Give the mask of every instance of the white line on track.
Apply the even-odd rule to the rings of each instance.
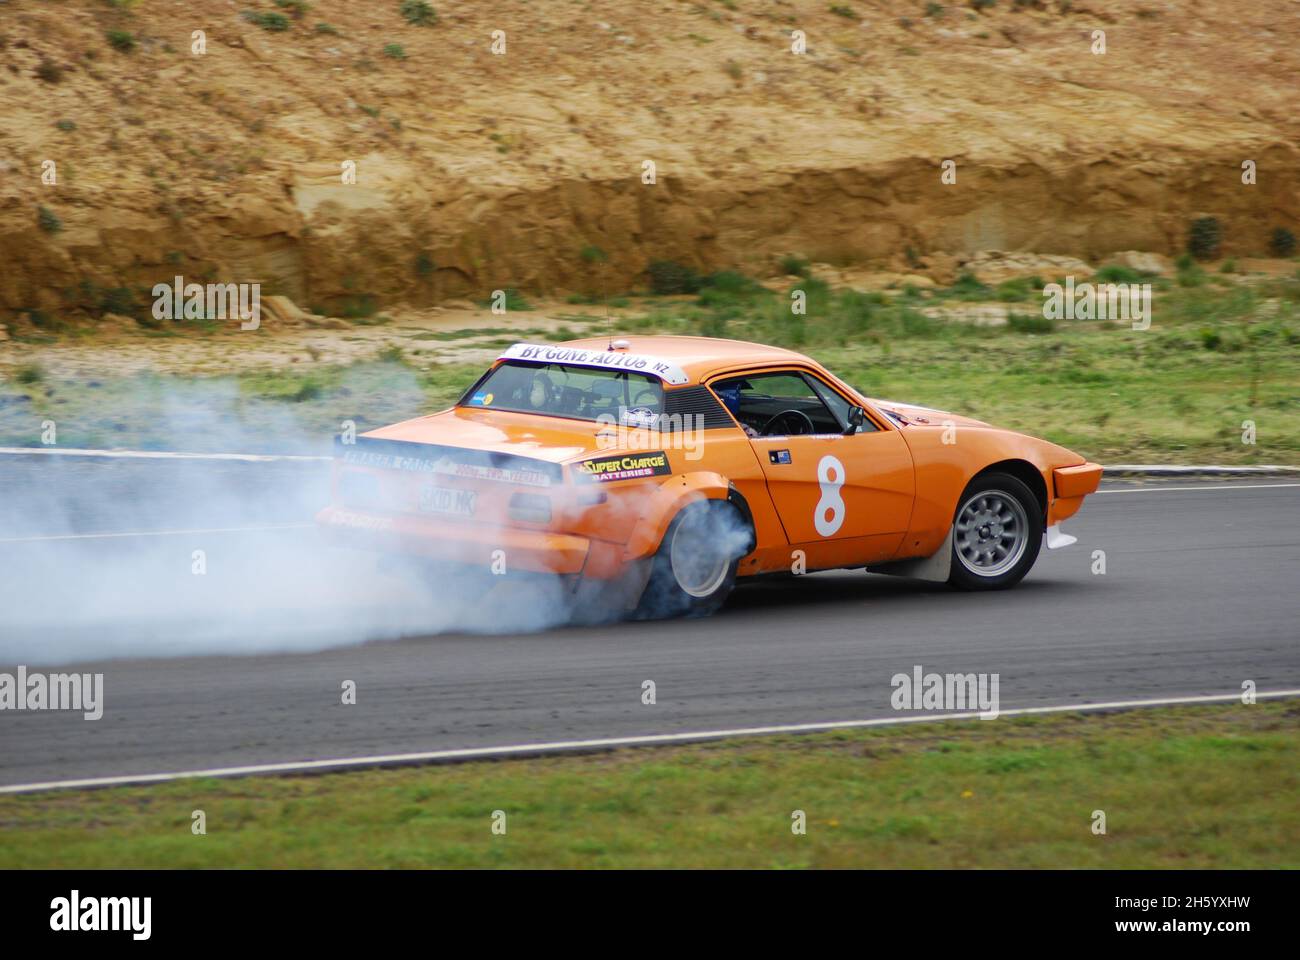
[[[0,543],[9,543],[121,538],[190,535],[312,528],[316,524],[304,522],[257,526],[149,531],[93,533],[83,534],[48,535],[6,538],[0,538]]]
[[[595,751],[619,747],[656,745],[752,736],[803,733],[845,729],[980,718],[978,712],[959,713],[766,726],[680,733],[550,742],[481,748],[473,748],[206,769],[177,772],[52,781],[0,786],[0,795],[48,790],[102,787],[163,782],[200,777],[230,777],[266,774],[282,774],[406,764],[497,758],[518,755],[536,755],[574,751]],[[1232,693],[1000,710],[999,716],[1023,716],[1065,712],[1092,712],[1112,709],[1241,701],[1241,693]],[[1300,689],[1256,692],[1256,699],[1300,697]]]
[[[98,449],[43,447],[0,447],[0,455],[52,455],[109,458],[208,460],[258,462],[291,461],[313,462],[318,461],[331,461],[332,457],[325,456],[222,453],[196,453],[165,451],[104,450]]]
[[[1106,494],[1146,493],[1163,492],[1192,492],[1230,490],[1246,490],[1300,487],[1300,483],[1243,484],[1237,485],[1218,485],[1210,483],[1201,485],[1176,487],[1166,486],[1161,486],[1115,489],[1100,489],[1089,495]]]
[[[255,526],[149,531],[30,536],[24,537],[0,538],[0,543],[9,543],[163,536],[193,535],[221,533],[251,532],[294,529],[304,529],[316,526],[311,523],[287,523]],[[1210,490],[1242,490],[1288,488],[1300,487],[1300,483],[1279,483],[1277,484],[1210,485],[1113,489],[1100,489],[1093,494],[1113,494],[1175,492],[1198,492]]]
[[[1300,472],[1300,466],[1290,465],[1186,465],[1164,464],[1106,464],[1104,469],[1111,475],[1128,473],[1148,475],[1187,476],[1205,475],[1224,476],[1274,475]]]

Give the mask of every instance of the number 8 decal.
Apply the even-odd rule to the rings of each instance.
[[[834,456],[826,455],[819,461],[817,472],[821,493],[821,497],[816,505],[814,521],[817,533],[825,538],[834,535],[842,526],[846,508],[840,492],[845,480],[845,470],[841,462]]]

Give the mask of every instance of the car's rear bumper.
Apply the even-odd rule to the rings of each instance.
[[[316,515],[317,524],[330,540],[339,545],[410,555],[489,570],[503,562],[507,569],[560,575],[586,573],[590,576],[610,576],[610,563],[616,553],[605,544],[572,534],[468,523],[408,515],[383,515],[330,505]]]

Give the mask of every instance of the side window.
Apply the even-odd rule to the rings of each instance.
[[[712,388],[724,405],[752,436],[770,436],[843,433],[843,421],[831,410],[810,379],[794,370],[746,375],[712,383]]]
[[[817,393],[832,412],[841,425],[841,430],[848,427],[848,414],[852,404],[818,378],[809,375],[808,379]],[[857,432],[862,433],[874,431],[878,428],[868,419],[864,419]]]

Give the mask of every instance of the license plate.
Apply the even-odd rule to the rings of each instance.
[[[422,512],[461,516],[472,516],[475,509],[477,491],[438,486],[431,484],[422,484],[419,493],[419,508]]]

